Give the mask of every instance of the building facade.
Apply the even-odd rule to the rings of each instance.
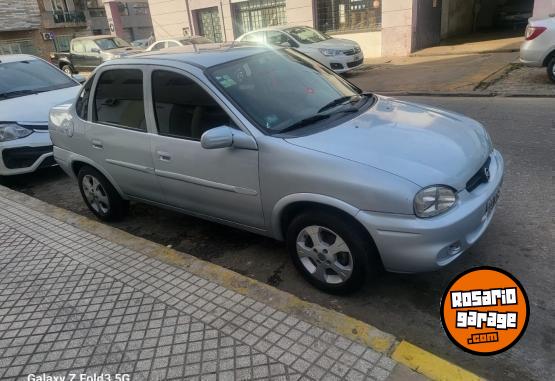
[[[51,51],[62,51],[68,49],[70,40],[75,37],[90,34],[84,7],[81,0],[0,0],[0,54],[9,54],[26,53],[48,58]]]
[[[153,32],[148,3],[146,0],[129,2],[122,1],[102,0],[0,0],[0,54],[15,54],[19,53],[32,54],[48,59],[51,51],[69,51],[69,43],[72,38],[94,34],[113,34],[123,38],[130,42],[137,39],[148,38]],[[118,18],[117,31],[111,18]]]
[[[484,30],[493,30],[499,26],[499,20],[504,11],[515,6],[522,9],[523,15],[533,10],[534,0],[149,0],[154,30],[157,39],[188,34],[204,35],[216,41],[231,41],[248,31],[266,26],[281,25],[307,25],[334,36],[354,40],[359,43],[366,57],[391,56],[403,56],[420,49],[439,44],[441,39],[470,34]],[[550,3],[555,0],[536,0]]]

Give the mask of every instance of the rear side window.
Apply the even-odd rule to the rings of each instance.
[[[141,70],[135,69],[116,69],[106,71],[100,76],[96,90],[94,104],[95,116],[94,120],[97,122],[121,127],[137,129],[146,131],[146,124],[144,110],[143,85],[143,75]]]
[[[88,108],[90,95],[92,84],[94,80],[94,76],[92,76],[83,87],[76,102],[76,112],[79,117],[84,120],[88,120]]]
[[[194,81],[182,75],[168,71],[155,71],[152,75],[152,88],[155,113],[159,134],[169,136],[193,140],[199,140],[204,132],[212,128],[226,125],[234,128],[233,123],[228,115],[210,95]]]

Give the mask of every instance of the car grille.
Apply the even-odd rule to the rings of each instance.
[[[47,153],[51,153],[53,150],[52,146],[44,146],[40,147],[27,147],[7,148],[2,151],[2,158],[4,162],[5,167],[9,169],[14,169],[25,168],[33,165],[39,157]]]
[[[360,59],[352,62],[347,63],[347,67],[350,68],[357,66],[361,64],[362,64],[363,60],[364,59]]]
[[[471,192],[483,183],[489,182],[490,175],[489,174],[489,169],[491,161],[490,156],[486,161],[480,168],[471,178],[466,184],[466,191]]]
[[[357,47],[355,47],[355,48],[343,51],[343,54],[349,56],[357,54],[361,52],[361,49]]]

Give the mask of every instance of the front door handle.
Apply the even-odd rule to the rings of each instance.
[[[97,149],[103,149],[103,145],[101,141],[99,140],[92,140],[92,146]]]
[[[160,160],[163,161],[170,161],[171,159],[171,155],[169,153],[160,151],[157,151],[157,155],[158,155]]]

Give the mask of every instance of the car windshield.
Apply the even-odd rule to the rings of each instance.
[[[310,44],[320,42],[331,39],[331,37],[327,35],[317,31],[311,28],[305,27],[294,27],[283,30],[289,34],[301,43],[306,44]]]
[[[181,43],[185,45],[190,44],[208,44],[213,43],[213,41],[205,37],[200,36],[198,37],[194,37],[186,39],[181,40]]]
[[[10,98],[69,87],[78,86],[78,84],[65,74],[51,65],[39,59],[31,59],[23,61],[0,63],[0,101]]]
[[[98,45],[101,50],[109,50],[113,49],[126,47],[130,47],[131,45],[124,40],[120,38],[116,37],[112,38],[104,38],[95,40],[96,44]]]
[[[291,49],[278,49],[257,54],[215,66],[206,71],[213,82],[260,128],[268,133],[273,134],[288,130],[292,127],[317,115],[322,117],[322,111],[341,106],[350,98],[359,98],[358,89],[318,63]],[[342,99],[346,101],[332,103]]]

